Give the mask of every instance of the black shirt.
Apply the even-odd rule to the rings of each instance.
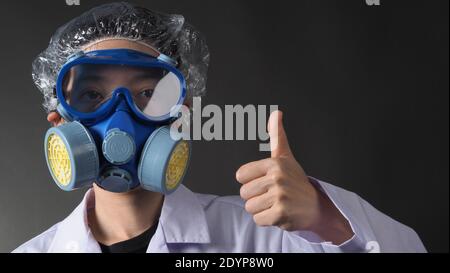
[[[110,245],[109,246],[99,243],[102,253],[146,253],[149,243],[157,228],[157,223],[141,234],[137,236],[127,240]]]

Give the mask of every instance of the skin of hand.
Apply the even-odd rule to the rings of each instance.
[[[282,111],[275,111],[270,114],[268,125],[268,132],[270,137],[271,157],[248,163],[240,167],[236,173],[236,180],[241,183],[240,194],[245,201],[245,210],[252,215],[256,224],[262,226],[276,226],[287,231],[309,230],[314,232],[324,240],[337,244],[341,244],[353,236],[352,230],[347,220],[334,205],[330,199],[322,191],[317,189],[309,180],[301,166],[296,160],[290,148],[282,122]]]

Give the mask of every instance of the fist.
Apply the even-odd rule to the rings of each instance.
[[[304,171],[292,154],[282,122],[282,111],[273,111],[268,122],[268,132],[270,137],[271,157],[248,163],[240,167],[236,173],[236,178],[242,185],[240,189],[240,196],[246,201],[245,206],[246,211],[252,214],[256,224],[262,226],[277,226],[287,231],[308,230],[315,232],[323,239],[338,243],[342,242],[350,238],[353,233],[348,222],[325,194],[315,188],[310,182]]]
[[[256,224],[263,226],[270,226],[274,225],[286,230],[294,230],[307,229],[314,225],[317,221],[319,216],[319,200],[317,191],[310,183],[302,168],[292,154],[288,142],[282,123],[282,112],[278,111],[274,111],[270,116],[268,123],[268,132],[270,137],[271,153],[271,157],[266,159],[248,163],[239,168],[236,174],[236,178],[242,185],[240,191],[241,197],[246,201],[245,208],[253,217]]]

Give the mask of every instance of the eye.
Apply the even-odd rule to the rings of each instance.
[[[151,98],[153,94],[154,90],[152,89],[148,89],[141,91],[138,95],[145,98]]]
[[[94,90],[88,90],[84,92],[83,91],[82,98],[84,99],[92,101],[97,101],[103,99],[103,95],[100,93]]]

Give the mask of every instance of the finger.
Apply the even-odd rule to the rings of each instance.
[[[237,181],[243,184],[247,183],[255,179],[265,175],[267,171],[271,165],[270,158],[251,162],[244,165],[239,168],[236,173],[236,177]]]
[[[245,208],[247,212],[254,215],[266,210],[270,209],[274,203],[274,199],[271,193],[266,193],[252,198],[248,200],[245,204]]]
[[[48,112],[47,119],[52,125],[53,126],[57,126],[62,120],[62,119],[59,113],[58,113],[54,111],[53,111],[49,113]]]
[[[283,125],[282,121],[283,113],[277,109],[276,111],[272,112],[269,118],[268,125],[268,133],[270,138],[271,154],[272,159],[275,157],[290,156],[292,155],[286,134]]]
[[[277,225],[278,221],[277,218],[277,214],[274,213],[274,206],[271,207],[271,208],[264,210],[258,213],[254,214],[253,218],[256,224],[260,226],[270,226]]]
[[[266,193],[270,187],[272,180],[270,179],[266,176],[262,176],[262,177],[257,178],[241,186],[240,191],[240,195],[242,199],[247,200],[256,196]]]

